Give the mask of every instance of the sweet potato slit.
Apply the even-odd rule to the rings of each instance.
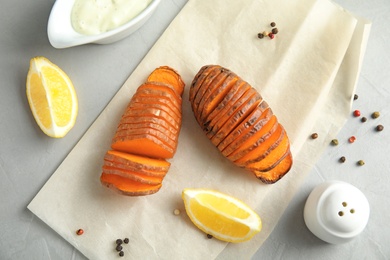
[[[168,66],[162,66],[157,68],[148,76],[147,81],[150,82],[161,82],[170,85],[172,85],[179,95],[182,96],[184,89],[185,84],[184,83],[177,71],[172,68]]]

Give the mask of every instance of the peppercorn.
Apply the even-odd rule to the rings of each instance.
[[[120,257],[123,257],[124,256],[124,252],[122,251],[120,251],[119,254]]]
[[[277,28],[273,28],[272,31],[273,34],[277,34],[278,33],[278,29]]]
[[[121,245],[117,245],[116,250],[116,251],[120,252],[118,251],[122,251],[123,247]]]
[[[173,213],[175,213],[173,214],[177,216],[180,215],[180,210],[179,209],[175,209]]]
[[[337,146],[339,144],[338,139],[334,139],[330,142],[334,145]]]
[[[361,123],[362,121],[363,123],[367,121],[367,118],[366,117],[362,117],[361,119]]]
[[[357,100],[358,99],[358,95],[356,94],[354,94],[354,100]]]
[[[376,128],[377,131],[383,131],[384,127],[383,125],[377,125]]]
[[[117,239],[116,242],[117,245],[121,245],[123,242],[123,240],[121,239]]]
[[[374,119],[378,118],[380,115],[381,114],[377,111],[373,113],[372,113],[371,117]]]
[[[211,234],[207,234],[207,238],[210,239],[214,238],[213,237]]]
[[[271,22],[270,24],[273,28],[274,26],[275,28],[276,24],[275,22]]]
[[[366,163],[362,160],[360,160],[356,163],[360,166],[362,166]]]
[[[355,117],[359,117],[361,114],[359,110],[355,110],[353,113],[353,114]]]
[[[130,243],[129,242],[129,238],[126,238],[122,241],[126,244]]]
[[[318,134],[317,133],[313,133],[311,136],[312,139],[314,139],[318,138]]]
[[[274,39],[275,35],[273,33],[269,33],[269,35],[268,35],[270,39]]]
[[[344,163],[346,161],[346,157],[345,156],[341,156],[343,157],[340,157],[339,161],[342,163]]]
[[[351,143],[353,143],[356,139],[356,137],[354,136],[352,136],[347,140]]]
[[[268,36],[269,34],[269,32],[265,31],[262,33],[264,36]]]
[[[78,229],[76,232],[77,235],[82,235],[84,232],[84,230],[82,229]]]
[[[257,37],[258,35],[258,39],[259,37],[260,39],[264,38],[264,34],[262,33],[258,33]]]

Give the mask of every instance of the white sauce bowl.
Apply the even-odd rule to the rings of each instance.
[[[50,44],[54,47],[59,49],[62,48],[66,48],[90,43],[99,44],[109,44],[120,40],[130,35],[138,29],[151,17],[161,0],[154,0],[138,15],[125,24],[114,29],[97,35],[86,35],[76,32],[73,28],[71,20],[71,13],[75,0],[57,0],[53,6],[49,18],[47,31]]]
[[[308,197],[304,209],[304,220],[309,230],[320,239],[331,244],[340,244],[348,242],[360,234],[364,229],[368,222],[370,211],[368,200],[362,192],[351,184],[339,181],[327,181],[315,187]]]

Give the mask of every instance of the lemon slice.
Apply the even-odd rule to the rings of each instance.
[[[233,197],[214,190],[204,189],[184,189],[182,193],[182,197],[184,201],[185,207],[187,214],[195,226],[207,234],[209,234],[220,240],[234,243],[243,242],[249,240],[257,233],[261,231],[262,225],[260,217],[248,206],[243,202]]]
[[[65,136],[74,125],[75,123],[78,111],[78,103],[76,93],[73,84],[67,75],[59,67],[43,57],[35,57],[30,60],[30,65],[27,77],[26,90],[27,98],[33,115],[38,125],[44,133],[51,137],[60,138]]]

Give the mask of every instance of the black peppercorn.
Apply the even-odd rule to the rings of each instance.
[[[278,33],[278,29],[277,28],[273,28],[272,31],[273,34],[277,34]]]
[[[357,100],[358,99],[358,95],[356,94],[354,94],[354,100]]]
[[[210,239],[214,238],[213,237],[211,234],[207,234],[207,238]]]
[[[117,239],[116,242],[117,245],[119,245],[123,243],[122,239]]]
[[[314,139],[318,138],[318,134],[317,133],[313,133],[311,136],[312,139]]]
[[[343,163],[347,160],[346,159],[343,155],[342,158],[341,156],[339,160],[342,164]]]
[[[273,28],[274,26],[275,28],[276,24],[275,22],[271,22],[270,24]]]
[[[129,238],[125,238],[123,242],[126,244],[130,243],[129,242]]]
[[[377,125],[376,128],[377,131],[383,131],[384,127],[383,125]]]
[[[258,38],[262,39],[263,37],[264,39],[264,34],[262,33],[258,33]]]
[[[122,251],[120,251],[119,254],[120,257],[123,257],[124,256],[124,252]]]
[[[361,119],[361,123],[362,121],[363,123],[367,121],[367,118],[366,117],[362,117]]]
[[[122,251],[123,247],[121,245],[117,245],[116,250],[116,251],[120,252],[118,251]]]

